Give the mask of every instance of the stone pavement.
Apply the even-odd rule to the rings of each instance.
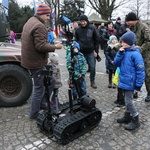
[[[89,80],[89,76],[88,72],[86,76],[87,88],[88,94],[95,99],[97,103],[96,105],[102,112],[102,119],[98,126],[91,131],[68,144],[64,146],[59,144],[55,142],[47,135],[39,130],[36,126],[35,120],[31,120],[28,118],[30,103],[30,98],[27,103],[22,106],[10,108],[0,108],[0,150],[150,150],[150,143],[149,139],[150,135],[150,103],[145,103],[144,98],[146,95],[145,86],[143,86],[142,90],[139,94],[139,99],[133,100],[139,112],[140,117],[141,127],[133,131],[128,131],[124,130],[123,126],[116,123],[116,118],[122,116],[125,108],[119,108],[113,103],[116,99],[116,89],[107,89],[108,77],[105,71],[104,63],[105,59],[102,51],[99,52],[102,58],[102,62],[97,62],[97,66],[96,83],[98,87],[96,90],[91,88]],[[60,65],[63,85],[60,89],[59,97],[62,102],[68,101],[68,96],[67,87],[68,89],[67,80],[68,74],[65,65],[65,51],[64,49],[60,51],[57,51],[60,57]]]

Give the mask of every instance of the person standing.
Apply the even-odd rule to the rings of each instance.
[[[29,19],[25,24],[23,28],[21,39],[21,44],[22,42],[21,49],[21,65],[26,68],[29,69],[33,78],[34,85],[33,86],[32,98],[30,110],[30,119],[36,119],[41,108],[42,106],[43,108],[45,104],[44,101],[44,95],[45,89],[43,83],[44,75],[41,74],[41,71],[44,69],[48,62],[48,52],[54,52],[56,48],[57,49],[61,49],[63,44],[59,43],[54,45],[51,45],[48,41],[47,37],[48,33],[47,29],[44,23],[46,22],[50,19],[50,15],[51,11],[49,6],[46,4],[39,4],[37,8],[37,10],[36,14]],[[49,91],[50,95],[53,90],[55,82],[55,79],[51,77],[51,84],[49,87]]]
[[[147,97],[145,98],[145,102],[150,102],[150,30],[148,26],[139,20],[137,16],[134,12],[131,12],[126,15],[126,21],[129,26],[130,30],[134,32],[137,38],[136,39],[136,45],[140,46],[141,48],[141,53],[143,57],[145,65],[145,69],[146,75],[145,82],[147,93]]]
[[[116,35],[116,29],[114,28],[113,23],[112,21],[108,21],[107,24],[107,29],[109,36],[114,35]]]
[[[116,30],[116,34],[118,41],[120,37],[119,34],[119,30],[121,26],[121,18],[119,16],[116,20],[114,27]]]
[[[80,47],[80,52],[83,53],[85,58],[86,58],[90,71],[90,77],[91,87],[96,89],[97,87],[95,83],[96,67],[96,58],[98,54],[99,44],[99,35],[96,28],[91,24],[90,24],[87,16],[85,15],[81,15],[79,19],[80,19],[80,21],[81,25],[76,29],[75,34],[76,41],[79,43]]]
[[[49,60],[50,60],[49,65],[51,65],[52,68],[49,70],[53,72],[52,73],[56,80],[54,87],[53,92],[51,99],[51,106],[52,108],[57,107],[60,105],[59,99],[58,96],[59,88],[62,86],[61,77],[60,69],[59,64],[59,55],[56,53],[50,53]]]
[[[71,87],[72,91],[73,99],[76,100],[79,98],[80,98],[85,95],[86,95],[87,91],[86,93],[86,84],[85,80],[86,70],[86,60],[84,56],[80,51],[80,45],[75,41],[72,43],[73,49],[74,50],[68,49],[68,52],[66,56],[67,68],[69,73],[69,77],[68,84],[69,82],[69,87]]]
[[[108,79],[109,85],[108,83],[108,88],[115,88],[116,86],[112,84],[113,73],[114,75],[115,73],[116,67],[113,63],[114,59],[116,55],[117,51],[115,47],[118,43],[117,37],[113,35],[109,37],[108,45],[106,51],[106,58],[108,62],[107,67],[107,68],[109,71],[108,75]]]
[[[104,50],[104,55],[106,51],[106,49],[108,44],[107,43],[109,40],[109,35],[107,31],[107,27],[106,29],[104,22],[102,22],[98,30],[100,38],[100,42],[101,50]]]
[[[144,62],[142,56],[140,52],[140,48],[134,45],[135,41],[136,41],[136,37],[134,33],[129,31],[129,32],[126,33],[122,35],[121,39],[122,43],[121,42],[122,47],[119,50],[114,60],[114,65],[121,68],[120,69],[119,80],[118,87],[124,90],[125,98],[125,106],[126,106],[124,115],[122,118],[118,118],[117,121],[117,123],[126,123],[128,124],[123,127],[127,130],[133,130],[139,127],[140,127],[139,116],[139,115],[133,102],[133,98],[134,90],[138,92],[139,92],[144,82],[145,76],[145,69]]]
[[[11,43],[15,43],[16,41],[16,35],[13,30],[10,30],[10,37]]]

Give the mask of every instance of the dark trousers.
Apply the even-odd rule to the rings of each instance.
[[[81,97],[85,95],[86,95],[87,91],[86,93],[86,83],[84,77],[82,77],[80,78],[75,81],[73,81],[73,85],[71,89],[72,89],[72,93],[75,100],[77,97]]]
[[[30,111],[30,117],[32,117],[36,116],[43,104],[44,106],[45,102],[46,104],[48,100],[45,99],[48,97],[45,97],[45,92],[44,79],[44,75],[41,74],[41,72],[44,68],[45,67],[38,69],[32,69],[30,70],[32,74],[33,78],[33,83],[34,81],[33,88],[32,97]],[[50,85],[48,85],[48,88],[49,98],[53,90],[55,83],[55,78],[52,76],[50,76]]]
[[[112,84],[112,78],[114,73],[115,75],[115,70],[109,69],[109,76],[108,74],[109,78],[108,76],[109,84]]]
[[[124,102],[124,90],[118,87],[117,90],[118,91],[117,96],[117,101],[120,102]]]

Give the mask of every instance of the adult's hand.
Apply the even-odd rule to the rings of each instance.
[[[94,56],[96,59],[97,55],[97,54],[94,50]]]
[[[61,41],[60,43],[55,44],[56,49],[61,49],[63,45],[62,45]]]

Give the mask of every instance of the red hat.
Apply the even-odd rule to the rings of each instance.
[[[51,9],[50,8],[47,4],[39,4],[37,8],[37,10],[36,14],[41,15],[46,14],[50,14],[51,13]]]

